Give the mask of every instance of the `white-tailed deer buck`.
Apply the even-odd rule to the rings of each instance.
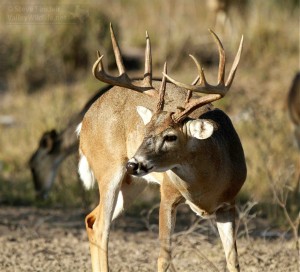
[[[300,149],[300,72],[298,72],[295,76],[288,95],[288,107],[291,119],[293,123],[294,127],[294,132],[296,141],[299,149]]]
[[[242,40],[227,80],[224,82],[225,66],[225,53],[222,45],[215,33],[210,31],[218,46],[220,56],[218,82],[216,86],[207,83],[203,70],[197,60],[191,56],[198,69],[199,75],[192,85],[180,83],[169,77],[165,64],[162,83],[152,80],[150,39],[146,33],[145,71],[143,81],[132,81],[126,74],[118,44],[111,27],[111,38],[120,76],[111,76],[104,71],[102,57],[98,51],[98,58],[93,67],[93,76],[102,81],[116,86],[99,98],[90,108],[85,115],[83,121],[77,128],[80,135],[80,151],[79,173],[86,187],[90,188],[97,179],[100,195],[100,203],[86,218],[86,226],[90,244],[93,271],[108,271],[108,240],[111,223],[145,188],[148,182],[158,182],[161,186],[161,197],[159,223],[160,250],[158,260],[158,271],[166,271],[171,267],[171,235],[175,222],[176,207],[181,203],[186,203],[199,215],[204,217],[215,216],[225,253],[228,270],[239,271],[239,266],[235,238],[235,198],[246,178],[246,166],[243,150],[238,136],[228,116],[219,109],[214,109],[211,103],[223,97],[229,89],[233,81],[242,50]],[[199,96],[198,93],[204,93],[204,96]],[[173,83],[167,83],[167,79]]]

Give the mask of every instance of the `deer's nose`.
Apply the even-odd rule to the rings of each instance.
[[[137,174],[137,171],[139,167],[139,164],[135,162],[129,161],[126,165],[126,167],[128,174],[132,175]]]

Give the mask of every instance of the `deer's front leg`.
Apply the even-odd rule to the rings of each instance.
[[[171,235],[175,225],[176,215],[176,208],[183,198],[179,191],[174,187],[168,177],[165,177],[161,185],[161,200],[159,214],[159,229],[160,251],[158,261],[158,271],[163,272],[167,271],[171,264]]]
[[[217,226],[221,239],[225,253],[226,258],[227,266],[230,272],[236,272],[240,271],[236,244],[236,240],[235,219],[235,208],[236,207],[232,206],[231,207],[223,210],[221,209],[216,212],[216,218]]]

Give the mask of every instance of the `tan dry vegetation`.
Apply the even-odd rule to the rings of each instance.
[[[35,271],[91,271],[91,265],[88,242],[84,228],[82,218],[85,214],[80,209],[63,211],[55,209],[41,209],[21,207],[7,207],[0,211],[1,219],[6,218],[9,224],[0,224],[0,248],[2,252],[0,260],[0,271]],[[157,231],[145,231],[144,220],[143,216],[137,217],[126,216],[117,220],[110,237],[109,256],[111,271],[142,272],[155,271],[158,250]],[[190,272],[225,271],[225,262],[221,243],[217,236],[216,231],[207,220],[202,220],[196,229],[178,232],[173,238],[173,257],[172,261],[177,271]],[[249,272],[263,271],[274,272],[282,271],[287,272],[296,272],[296,255],[293,249],[292,242],[287,240],[282,237],[274,240],[253,238],[248,239],[239,237],[238,242],[239,258],[242,271]],[[265,230],[265,237],[272,232]],[[185,221],[185,228],[190,224]]]

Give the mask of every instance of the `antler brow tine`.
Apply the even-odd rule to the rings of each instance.
[[[188,103],[192,95],[192,91],[190,90],[188,90],[187,93],[185,101],[186,105]],[[196,85],[198,82],[200,78],[199,74],[192,83],[192,85]],[[201,81],[200,82],[201,84]]]
[[[157,112],[163,110],[164,104],[164,99],[166,87],[166,78],[165,74],[167,74],[167,62],[165,62],[163,72],[163,76],[159,92],[159,101],[157,105]]]
[[[200,81],[199,84],[200,85],[206,84],[206,80],[203,69],[201,65],[198,61],[194,56],[190,54],[189,56],[190,56],[195,63],[196,67],[197,67]],[[191,83],[193,84],[191,85],[196,85],[196,82],[195,84]]]
[[[98,50],[97,53],[98,58],[94,64],[92,68],[92,72],[95,78],[96,77],[98,79],[99,79],[98,77],[98,73],[96,72],[102,72],[103,70],[103,66],[102,61],[103,55],[100,55],[100,53]]]

